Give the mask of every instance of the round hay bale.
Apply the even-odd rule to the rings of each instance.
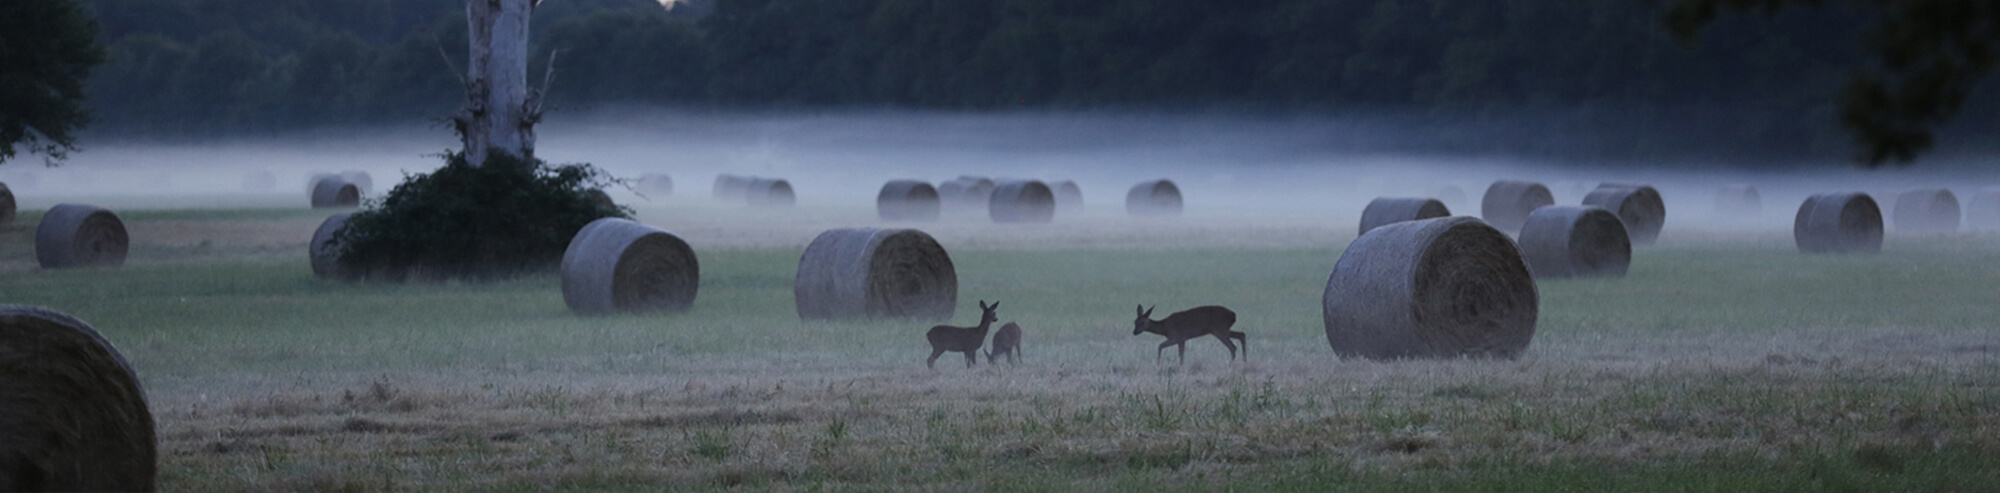
[[[4,183],[0,183],[0,226],[4,226],[12,224],[17,215],[17,202],[10,188]]]
[[[1354,241],[1339,258],[1327,282],[1322,302],[1324,326],[1329,344],[1343,358],[1357,357],[1379,359],[1482,357],[1514,358],[1524,351],[1533,337],[1538,313],[1537,287],[1516,245],[1500,231],[1475,218],[1460,216],[1395,223],[1376,228]]]
[[[1359,234],[1365,234],[1370,230],[1383,225],[1399,222],[1451,216],[1449,209],[1439,200],[1427,198],[1376,198],[1369,203],[1364,210],[1361,218]]]
[[[338,262],[344,245],[337,241],[337,236],[345,227],[348,219],[353,213],[339,213],[328,217],[315,231],[309,245],[309,258],[314,275],[319,278],[337,280],[353,280],[359,278],[356,273]]]
[[[878,193],[877,201],[878,215],[881,219],[889,221],[936,221],[940,214],[941,208],[939,191],[926,182],[914,180],[894,180],[886,183]]]
[[[712,192],[715,199],[731,202],[740,202],[746,199],[748,187],[753,178],[749,177],[729,174],[718,174],[715,179]]]
[[[1877,203],[1865,193],[1853,192],[1841,192],[1813,195],[1803,202],[1795,217],[1794,231],[1796,246],[1805,253],[1878,253],[1881,249],[1883,238],[1883,222]]]
[[[1000,184],[992,192],[988,208],[990,218],[996,223],[1047,223],[1051,221],[1056,211],[1056,200],[1053,191],[1043,182],[1031,180],[1011,181]]]
[[[622,218],[603,218],[591,222],[579,231],[565,250],[561,265],[562,287],[565,303],[573,312],[583,315],[646,312],[678,312],[687,310],[693,304],[699,285],[699,265],[694,252],[683,240],[662,230]]]
[[[1183,201],[1181,193],[1175,183],[1166,179],[1158,179],[1137,184],[1128,191],[1126,199],[1126,209],[1130,215],[1141,216],[1179,216],[1183,209]]]
[[[601,189],[589,189],[584,192],[585,198],[592,206],[601,211],[610,212],[618,212],[619,207],[608,194],[608,193]]]
[[[792,188],[786,180],[778,179],[755,178],[746,185],[745,200],[748,205],[758,207],[791,207],[795,205],[796,199]]]
[[[305,186],[305,192],[309,195],[315,190],[321,181],[329,179],[342,179],[340,175],[329,173],[314,173],[307,180]]]
[[[315,181],[310,198],[312,208],[350,208],[359,206],[360,192],[358,187],[341,178],[335,177],[329,177]]]
[[[795,300],[800,318],[806,320],[892,318],[944,321],[952,318],[957,300],[958,281],[950,255],[929,235],[916,229],[887,229],[858,228],[829,230],[817,236],[802,255],[795,280]]]
[[[1468,204],[1468,198],[1463,188],[1457,185],[1446,185],[1432,189],[1431,195],[1448,207],[1459,207]]]
[[[1967,204],[1965,212],[1965,221],[1968,229],[1976,231],[2000,231],[2000,188],[1986,188],[1976,191]]]
[[[1540,207],[1554,204],[1553,196],[1548,188],[1538,183],[1519,181],[1497,181],[1488,187],[1481,201],[1481,217],[1492,226],[1504,231],[1518,231],[1532,211]]]
[[[1081,212],[1083,208],[1083,195],[1075,180],[1062,180],[1051,185],[1055,196],[1058,212]]]
[[[990,179],[975,177],[961,177],[941,184],[938,188],[941,200],[941,205],[946,211],[961,214],[986,214],[995,185]]]
[[[364,195],[372,194],[372,178],[367,172],[358,170],[346,170],[339,174],[340,178],[356,186],[359,194]]]
[[[0,305],[0,491],[155,491],[157,451],[155,423],[136,372],[118,350],[84,321],[48,309],[15,305]]]
[[[639,192],[643,194],[656,194],[662,197],[672,194],[673,189],[673,180],[669,175],[662,173],[649,173],[640,175],[637,183]]]
[[[1663,200],[1657,190],[1648,185],[1605,184],[1587,194],[1582,201],[1583,205],[1597,206],[1611,211],[1624,222],[1632,244],[1647,245],[1656,241],[1663,226],[1666,213]]]
[[[1519,246],[1533,276],[1539,278],[1598,277],[1624,277],[1630,264],[1632,246],[1624,221],[1608,210],[1597,206],[1546,206],[1532,212],[1519,233]]]
[[[265,170],[263,171],[255,171],[244,174],[241,183],[241,190],[248,192],[269,192],[277,189],[278,181],[276,176],[272,171]]]
[[[1960,205],[1955,195],[1947,189],[1918,189],[1904,192],[1898,195],[1893,211],[1894,224],[1899,231],[1914,232],[1954,232],[1959,229],[1961,217]]]
[[[91,205],[71,204],[58,204],[49,210],[42,218],[36,232],[36,256],[41,267],[45,269],[84,267],[113,267],[123,265],[129,246],[129,237],[121,220],[111,211]]]
[[[1731,217],[1753,217],[1761,214],[1761,197],[1757,189],[1752,186],[1739,184],[1726,186],[1717,191],[1715,203],[1715,211],[1718,216]]]

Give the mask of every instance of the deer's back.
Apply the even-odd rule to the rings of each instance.
[[[1018,346],[1021,339],[1022,333],[1021,328],[1015,323],[1009,322],[1002,326],[994,336],[993,344],[997,347],[1011,347]]]
[[[1210,332],[1230,329],[1236,321],[1236,313],[1222,306],[1208,305],[1174,313],[1159,323],[1170,330],[1179,331]]]
[[[951,351],[970,351],[978,349],[983,343],[984,334],[976,328],[971,328],[942,325],[938,325],[930,329],[925,336],[934,348],[939,348]]]

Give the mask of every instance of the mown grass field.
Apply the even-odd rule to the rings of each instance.
[[[1328,272],[1352,234],[1352,218],[1198,216],[1181,221],[1136,223],[1107,213],[1035,228],[949,223],[930,226],[959,268],[961,324],[976,316],[975,300],[999,300],[1002,318],[1027,328],[1024,364],[966,368],[950,354],[931,372],[921,322],[804,323],[793,314],[791,281],[802,246],[823,228],[869,224],[865,211],[806,212],[783,218],[737,212],[641,210],[641,219],[679,233],[698,248],[703,282],[694,310],[674,315],[579,318],[566,312],[555,275],[491,284],[366,285],[314,280],[304,260],[305,241],[323,213],[288,210],[124,212],[135,242],[127,267],[43,272],[33,268],[33,211],[0,232],[0,302],[46,306],[79,316],[105,334],[140,369],[160,431],[161,487],[171,491],[561,490],[756,489],[795,490],[1354,490],[1359,491],[2000,490],[2000,236],[1892,237],[1884,255],[1855,257],[1799,255],[1785,234],[1668,229],[1665,245],[1640,250],[1626,279],[1544,282],[1537,338],[1523,359],[1511,361],[1340,362],[1326,346],[1318,304]],[[1193,340],[1184,366],[1149,358],[1159,338],[1131,336],[1132,307],[1140,302],[1167,312],[1206,303],[1230,306],[1250,339],[1249,361],[1232,364],[1218,342]]]

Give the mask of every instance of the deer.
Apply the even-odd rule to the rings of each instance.
[[[982,300],[978,302],[982,312],[981,321],[974,327],[962,327],[946,325],[936,325],[927,332],[926,337],[932,347],[932,353],[927,361],[927,367],[935,370],[935,361],[945,352],[961,352],[965,354],[967,368],[974,366],[981,347],[983,345],[991,324],[997,320],[996,311],[998,307],[998,301],[989,306]]]
[[[1022,331],[1019,325],[1013,322],[1007,322],[993,336],[991,344],[992,350],[985,353],[990,366],[996,362],[996,355],[1004,355],[1011,364],[1018,364],[1021,356],[1021,344]]]
[[[1247,344],[1246,333],[1230,330],[1236,320],[1236,313],[1224,307],[1211,305],[1197,307],[1172,314],[1163,320],[1156,321],[1149,319],[1153,310],[1140,304],[1135,322],[1133,334],[1137,335],[1149,332],[1166,337],[1166,341],[1161,343],[1156,351],[1156,364],[1161,360],[1164,347],[1179,346],[1180,363],[1185,363],[1185,344],[1188,340],[1207,335],[1214,335],[1229,349],[1232,362],[1236,359],[1236,345],[1231,343],[1232,338],[1243,343],[1244,358],[1247,362]]]

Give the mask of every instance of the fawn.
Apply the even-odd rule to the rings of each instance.
[[[1244,358],[1247,362],[1247,341],[1245,333],[1230,330],[1236,320],[1235,312],[1220,306],[1201,306],[1172,314],[1164,320],[1154,321],[1149,318],[1153,310],[1140,305],[1133,335],[1151,332],[1166,337],[1166,341],[1160,344],[1156,352],[1156,364],[1160,359],[1165,347],[1178,345],[1181,363],[1185,361],[1185,341],[1207,335],[1214,335],[1229,349],[1232,362],[1236,359],[1236,345],[1231,343],[1232,338],[1243,343]]]
[[[982,300],[978,302],[982,312],[981,320],[976,327],[961,327],[946,325],[937,325],[929,330],[926,336],[933,350],[927,361],[927,367],[934,369],[934,363],[945,352],[965,352],[966,366],[970,368],[975,364],[979,350],[983,344],[992,322],[997,321],[996,311],[998,307],[998,301],[989,306]]]
[[[1011,364],[1018,364],[1021,354],[1021,342],[1022,332],[1020,326],[1012,322],[1007,322],[993,336],[991,345],[993,349],[986,353],[989,364],[993,364],[996,360],[996,355],[1005,355]]]

